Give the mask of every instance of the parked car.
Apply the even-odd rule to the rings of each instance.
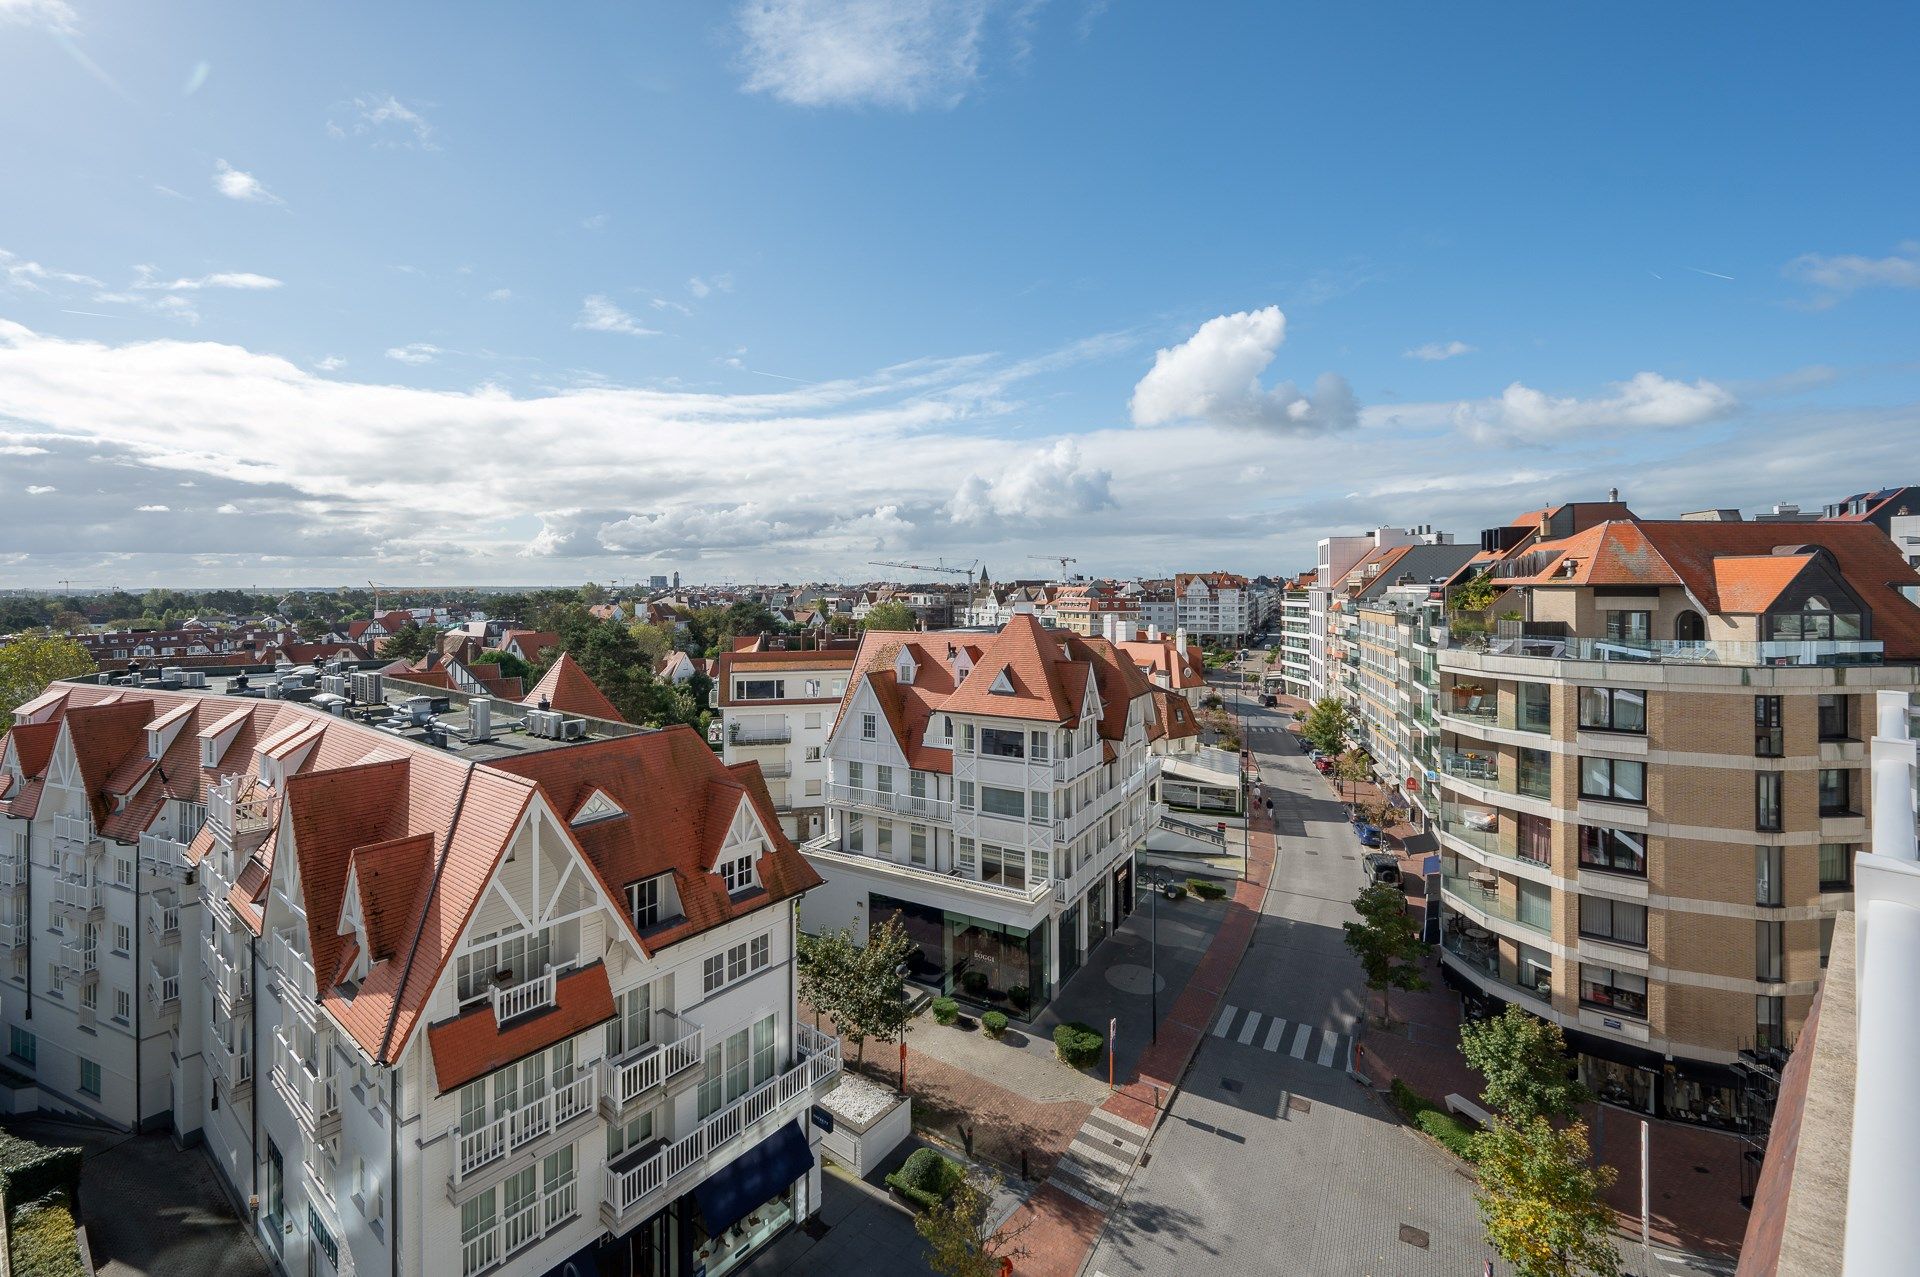
[[[1369,848],[1379,848],[1383,845],[1382,832],[1378,827],[1371,824],[1356,822],[1353,827],[1362,846]]]
[[[1314,765],[1317,770],[1323,774],[1330,774],[1333,769],[1333,764],[1328,758],[1322,756],[1314,758]]]
[[[1262,697],[1262,702],[1263,707],[1273,708],[1277,706],[1277,697],[1272,694],[1267,694]]]
[[[1371,882],[1399,885],[1401,878],[1398,858],[1390,853],[1378,852],[1364,856],[1364,862]]]

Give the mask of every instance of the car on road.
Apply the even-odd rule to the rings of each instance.
[[[1398,858],[1391,853],[1377,852],[1363,857],[1370,883],[1384,883],[1398,886],[1401,878]]]
[[[1377,826],[1362,822],[1355,822],[1353,826],[1358,839],[1363,847],[1372,848],[1380,848],[1383,844],[1382,832]]]
[[[1272,708],[1277,706],[1277,699],[1275,695],[1271,694],[1267,694],[1262,697],[1261,704],[1265,707]]]
[[[1330,774],[1334,768],[1331,760],[1324,756],[1316,756],[1313,760],[1313,764],[1318,771],[1324,775]]]

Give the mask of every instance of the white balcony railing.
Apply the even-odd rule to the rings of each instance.
[[[649,1044],[619,1060],[601,1060],[602,1094],[617,1111],[699,1062],[703,1055],[704,1036],[702,1028],[694,1027],[689,1032],[674,1041]],[[676,1018],[670,1021],[676,1025],[683,1023]]]
[[[784,1118],[812,1100],[814,1087],[841,1071],[840,1041],[802,1026],[795,1027],[795,1044],[802,1058],[798,1064],[710,1116],[689,1135],[669,1145],[637,1165],[607,1175],[602,1217],[610,1228],[638,1214],[641,1207],[684,1172],[701,1163],[765,1119],[775,1117]]]
[[[826,786],[827,802],[887,813],[922,817],[929,820],[946,821],[952,819],[952,803],[949,799],[918,796],[905,792],[850,787],[843,784],[831,783]]]
[[[311,1004],[307,999],[306,988],[319,986],[314,982],[311,962],[307,955],[305,938],[294,928],[282,928],[274,932],[271,950],[276,988],[283,1002],[299,1009],[310,1018]]]
[[[157,902],[147,917],[147,929],[156,942],[163,944],[177,944],[180,937],[181,909],[178,904],[165,904]]]
[[[497,1024],[554,1004],[556,998],[557,976],[550,965],[541,975],[515,985],[494,987],[491,992],[492,1003]]]
[[[237,837],[266,831],[271,822],[271,795],[254,788],[252,782],[243,782],[237,774],[209,787],[207,806],[207,822],[223,840],[230,844]]]
[[[91,816],[83,814],[59,814],[53,818],[53,844],[56,852],[83,853],[90,854],[101,849],[92,827]]]
[[[55,879],[51,886],[50,903],[56,907],[90,913],[101,908],[100,888],[97,882],[87,877],[71,877],[63,875]]]
[[[578,1215],[578,1180],[572,1179],[554,1188],[514,1213],[503,1217],[491,1228],[464,1242],[462,1256],[462,1277],[473,1277],[521,1251]]]
[[[448,1131],[453,1145],[453,1183],[456,1187],[490,1163],[578,1119],[592,1109],[595,1103],[597,1073],[582,1067],[571,1080],[550,1090],[545,1096],[463,1134],[457,1126]]]
[[[295,1051],[283,1025],[275,1030],[276,1062],[273,1072],[274,1085],[303,1129],[310,1137],[339,1118],[337,1074],[318,1071]]]
[[[186,844],[179,841],[150,834],[142,834],[139,839],[138,852],[142,871],[179,881],[184,879],[188,869]]]
[[[26,888],[30,879],[30,867],[25,861],[11,858],[0,859],[0,891],[10,891]]]
[[[12,949],[24,946],[28,943],[29,931],[27,924],[20,922],[0,923],[0,949]]]
[[[67,940],[59,946],[57,964],[69,979],[82,983],[98,979],[98,943],[91,944],[81,940]]]
[[[222,1041],[216,1040],[209,1044],[204,1054],[212,1070],[226,1085],[230,1092],[238,1093],[250,1088],[252,1080],[252,1065],[250,1053],[246,1050],[230,1046]]]
[[[181,981],[178,973],[164,974],[150,964],[147,990],[149,999],[154,1003],[157,1012],[163,1015],[175,1015],[179,1010]]]
[[[221,1010],[230,1017],[237,1007],[244,1006],[251,997],[251,972],[244,966],[231,963],[216,944],[203,951],[203,967],[208,983]]]

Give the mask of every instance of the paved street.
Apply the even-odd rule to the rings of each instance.
[[[1172,1109],[1085,1271],[1111,1276],[1196,1270],[1236,1273],[1392,1274],[1477,1273],[1490,1253],[1484,1243],[1471,1183],[1449,1158],[1391,1119],[1373,1096],[1348,1078],[1340,1065],[1363,1013],[1364,991],[1339,929],[1363,880],[1359,851],[1340,808],[1284,731],[1285,715],[1242,703],[1248,738],[1274,801],[1279,848],[1274,882],[1250,947]]]

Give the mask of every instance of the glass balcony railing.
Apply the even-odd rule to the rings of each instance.
[[[1697,664],[1746,667],[1878,665],[1884,661],[1884,645],[1880,640],[1848,639],[1753,641],[1713,640],[1623,640],[1533,635],[1457,634],[1444,644],[1451,650],[1535,659],[1640,664]]]
[[[1546,934],[1551,934],[1551,924],[1543,909],[1537,913],[1523,908],[1514,901],[1501,898],[1499,875],[1491,870],[1470,870],[1460,873],[1442,873],[1442,890],[1460,905],[1484,916],[1494,917]]]
[[[1450,776],[1488,786],[1497,785],[1499,781],[1499,768],[1497,759],[1490,755],[1450,750],[1441,752],[1441,769]]]

